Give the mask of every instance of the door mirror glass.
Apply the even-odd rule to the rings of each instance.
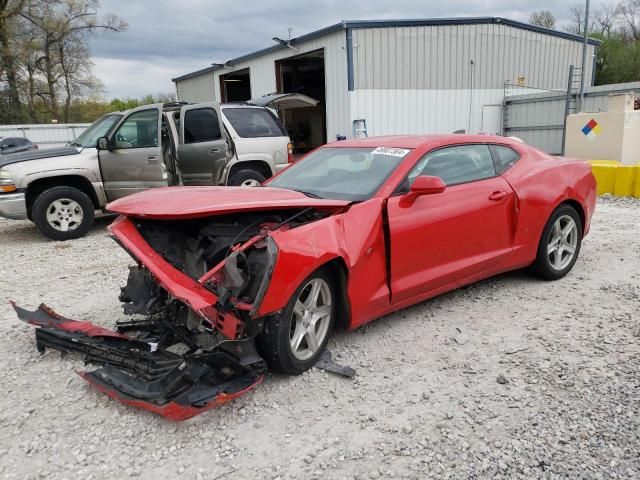
[[[413,203],[420,196],[436,194],[444,192],[446,188],[446,185],[440,177],[423,175],[425,176],[419,176],[415,178],[408,193],[403,196],[400,203],[403,205],[407,206]]]
[[[97,141],[96,148],[99,150],[109,150],[110,147],[108,138],[106,137],[99,137]]]

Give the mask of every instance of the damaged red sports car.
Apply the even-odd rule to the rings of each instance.
[[[354,328],[383,315],[453,289],[505,271],[527,267],[544,279],[559,279],[572,269],[589,226],[596,202],[595,181],[587,162],[555,158],[513,139],[494,136],[447,135],[382,137],[338,142],[316,149],[259,188],[225,187],[174,187],[152,190],[115,201],[107,207],[120,215],[109,228],[116,241],[136,260],[120,298],[133,320],[118,322],[115,331],[63,318],[44,306],[32,313],[16,307],[21,318],[37,326],[37,347],[77,351],[102,367],[81,376],[116,399],[177,419],[186,418],[236,396],[260,382],[267,365],[277,371],[297,375],[315,364],[336,327]]]

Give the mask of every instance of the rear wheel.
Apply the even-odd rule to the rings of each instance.
[[[318,270],[308,277],[294,293],[283,311],[267,319],[262,332],[257,338],[257,345],[262,355],[272,369],[289,374],[299,374],[313,366],[325,348],[333,331],[335,323],[337,297],[332,276],[325,270]]]
[[[91,200],[84,192],[72,187],[59,186],[46,190],[37,197],[33,205],[32,214],[34,223],[44,235],[54,240],[65,240],[77,238],[85,235],[94,223],[95,213],[94,206]]]
[[[266,179],[263,174],[255,170],[248,169],[245,169],[234,172],[227,183],[227,184],[231,186],[244,186],[251,187],[258,186],[263,183]]]
[[[549,280],[555,280],[563,277],[572,269],[578,257],[581,245],[583,228],[580,217],[573,207],[565,204],[557,208],[550,217],[543,232],[539,245],[536,259],[532,267],[534,274]]]

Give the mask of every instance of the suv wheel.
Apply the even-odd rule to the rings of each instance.
[[[230,177],[227,183],[230,186],[238,186],[253,187],[258,186],[263,183],[266,179],[263,174],[255,170],[248,169],[244,169],[236,172]]]
[[[40,231],[46,236],[54,240],[67,240],[81,237],[85,235],[94,223],[95,213],[94,206],[90,198],[84,193],[76,188],[60,186],[48,189],[39,195],[34,202],[32,212],[34,222]]]

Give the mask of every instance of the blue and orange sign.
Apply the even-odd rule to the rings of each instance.
[[[592,118],[582,129],[583,134],[590,140],[594,140],[601,132],[601,127],[596,120]]]

